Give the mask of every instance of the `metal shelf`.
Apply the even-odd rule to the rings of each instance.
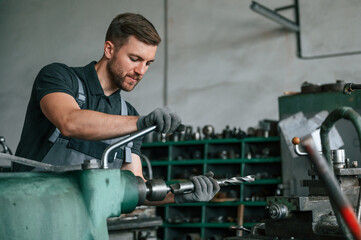
[[[281,162],[281,158],[279,157],[272,157],[270,158],[262,158],[242,159],[196,159],[176,160],[152,160],[151,162],[152,166],[181,165],[187,165],[208,164],[227,164],[248,163],[276,163]],[[143,166],[146,166],[146,164],[142,163]]]
[[[209,139],[197,140],[183,141],[179,141],[153,142],[147,142],[142,144],[142,147],[154,147],[171,146],[196,145],[211,144],[240,143],[244,142],[248,143],[259,142],[276,142],[280,140],[280,137],[276,136],[274,137],[267,137],[269,138],[261,137],[248,137],[241,139],[234,138],[224,139]]]
[[[279,148],[279,137],[271,137],[267,138],[259,137],[251,137],[253,138],[235,139],[218,139],[170,142],[163,142],[143,143],[142,150],[143,153],[149,153],[154,174],[154,169],[158,170],[158,176],[167,180],[167,185],[188,180],[175,180],[171,178],[181,178],[185,176],[179,175],[184,169],[192,169],[195,165],[200,166],[200,170],[202,174],[210,170],[217,172],[220,176],[233,175],[240,175],[242,176],[262,171],[270,172],[269,176],[273,176],[272,171],[280,166],[281,160],[278,150],[268,154],[272,157],[260,158],[247,158],[247,153],[252,149],[267,147]],[[229,222],[224,223],[212,222],[207,222],[210,216],[219,215],[219,211],[232,215],[236,213],[238,206],[245,205],[245,214],[250,216],[250,221],[256,220],[252,218],[252,211],[258,212],[267,205],[266,201],[244,201],[242,200],[254,193],[253,191],[262,191],[262,188],[274,188],[283,181],[279,178],[273,178],[271,179],[259,179],[252,183],[245,183],[238,186],[231,186],[231,190],[237,194],[233,196],[234,201],[230,198],[225,198],[223,202],[212,201],[210,202],[186,203],[181,205],[175,204],[170,204],[163,206],[157,206],[164,219],[168,219],[178,213],[187,214],[188,210],[190,216],[195,215],[200,218],[199,222],[174,224],[164,223],[162,226],[163,235],[164,239],[169,239],[177,232],[183,232],[183,228],[190,228],[199,230],[202,238],[206,237],[209,230],[217,228],[221,232],[225,232],[228,227],[237,225]],[[217,152],[224,149],[234,151],[236,158],[223,159],[218,157]],[[255,222],[245,222],[243,226],[249,228],[256,224]],[[200,152],[195,159],[191,159],[193,151]],[[178,156],[182,156],[182,160],[175,160]]]

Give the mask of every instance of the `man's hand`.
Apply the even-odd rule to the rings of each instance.
[[[146,128],[152,126],[156,125],[157,126],[156,131],[160,133],[171,134],[176,131],[181,124],[181,118],[175,113],[171,112],[169,108],[166,107],[162,108],[158,108],[149,114],[145,116],[140,116],[137,122],[138,131]]]
[[[178,204],[193,202],[206,202],[211,200],[220,189],[220,187],[218,183],[213,177],[214,176],[213,172],[209,172],[204,175],[192,177],[191,181],[193,182],[194,186],[194,191],[190,193],[184,194],[179,194],[175,195],[175,202]]]

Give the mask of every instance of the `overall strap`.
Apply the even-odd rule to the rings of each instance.
[[[133,146],[133,142],[129,142],[124,148],[124,160],[126,163],[130,163],[132,162],[131,153],[131,149]],[[119,95],[121,102],[121,115],[126,116],[128,115],[128,108],[125,100],[122,98],[120,92]],[[120,137],[114,139],[104,140],[102,142],[109,144],[109,145],[119,141],[124,138],[128,136],[129,135]],[[115,158],[118,156],[116,155],[113,157]]]
[[[80,108],[84,108],[83,107],[86,101],[86,97],[85,95],[84,88],[83,84],[77,75],[75,74],[76,77],[78,81],[79,88],[78,93],[78,97],[77,95],[76,101],[78,104]],[[61,133],[60,132],[58,128],[57,127],[49,138],[49,141],[53,143],[57,140]]]
[[[129,142],[125,147],[125,161],[126,163],[130,163],[132,162],[131,153],[131,149],[133,146],[133,142]],[[125,101],[120,94],[121,102],[121,115],[128,115],[128,109]]]

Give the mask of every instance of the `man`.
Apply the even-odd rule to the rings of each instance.
[[[38,74],[33,87],[27,111],[21,139],[16,152],[18,156],[56,165],[68,165],[81,164],[83,160],[95,158],[100,159],[105,148],[110,144],[117,141],[128,134],[155,125],[157,126],[156,131],[167,134],[171,134],[179,128],[181,121],[178,115],[172,112],[167,108],[159,108],[145,116],[140,116],[132,105],[122,99],[120,94],[121,90],[129,92],[139,83],[151,64],[155,59],[157,47],[161,40],[155,28],[149,21],[139,14],[125,13],[114,18],[107,31],[104,47],[104,54],[98,62],[92,62],[84,67],[69,67],[63,64],[56,63],[45,66]],[[135,175],[143,177],[140,156],[141,138],[118,150],[108,159],[109,167],[132,171]],[[208,201],[219,191],[219,186],[212,176],[199,176],[193,179],[196,187],[195,193],[175,197],[170,193],[162,203],[202,201]],[[14,171],[28,171],[33,169],[24,165],[14,164]]]

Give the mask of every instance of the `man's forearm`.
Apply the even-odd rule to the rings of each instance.
[[[72,111],[67,117],[67,120],[64,121],[65,123],[60,130],[62,134],[68,137],[73,137],[88,140],[100,140],[118,137],[137,131],[136,123],[139,117],[135,116],[129,116],[113,115],[94,111],[90,110],[79,110],[81,109]]]
[[[174,194],[170,192],[166,195],[166,196],[164,200],[160,201],[150,201],[146,200],[144,204],[144,205],[153,206],[157,206],[167,204],[175,203],[174,196]]]

